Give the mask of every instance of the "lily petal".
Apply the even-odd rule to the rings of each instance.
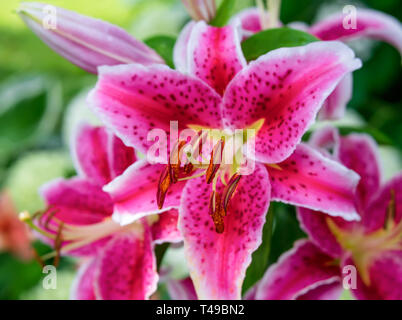
[[[137,161],[137,157],[135,151],[132,147],[128,147],[124,144],[120,138],[113,134],[109,130],[109,153],[108,151],[109,159],[109,164],[111,172],[111,177],[115,178],[119,176],[131,165],[136,161]]]
[[[261,18],[260,11],[256,8],[247,8],[237,14],[231,18],[229,24],[237,23],[237,21],[240,21],[244,38],[247,38],[255,33],[262,31]]]
[[[79,129],[77,135],[72,144],[73,157],[75,164],[75,166],[80,175],[85,177],[97,185],[102,186],[111,180],[108,158],[108,143],[109,137],[106,129],[102,127],[93,127],[89,125],[82,125]]]
[[[136,158],[134,149],[130,147],[126,147],[119,138],[103,127],[95,127],[85,124],[80,127],[76,136],[72,144],[72,151],[76,169],[80,174],[99,186],[103,186],[119,175],[129,166],[135,162]]]
[[[178,280],[174,279],[168,279],[166,283],[168,292],[171,299],[174,300],[197,300],[197,295],[192,281],[190,277],[189,277],[182,279]]]
[[[292,155],[284,161],[275,166],[267,166],[270,176],[272,191],[272,199],[275,200],[323,212],[333,216],[339,216],[346,220],[359,220],[360,218],[356,211],[355,204],[355,193],[359,178],[357,174],[338,163],[326,157],[316,150],[303,143],[298,145],[296,149]]]
[[[315,148],[319,151],[323,152],[324,155],[329,157],[333,156],[335,159],[339,153],[339,141],[340,137],[338,129],[330,125],[314,131],[309,139],[308,144]]]
[[[179,71],[185,73],[188,69],[188,45],[192,31],[197,22],[191,20],[182,30],[179,35],[175,44],[173,53],[173,57],[175,68]]]
[[[223,94],[228,84],[239,71],[246,66],[246,61],[243,55],[240,44],[240,39],[237,31],[238,27],[234,25],[230,25],[220,28],[209,26],[203,21],[199,21],[194,27],[190,36],[188,53],[189,73],[198,77],[207,83],[221,95]]]
[[[374,259],[370,264],[369,268],[370,284],[366,286],[358,272],[357,276],[356,287],[355,289],[351,289],[356,298],[364,300],[402,300],[402,250],[389,250],[381,253],[377,256]],[[354,265],[353,260],[348,256],[343,262],[343,266],[350,265]]]
[[[68,60],[87,71],[93,73],[97,73],[97,67],[104,65],[113,65],[135,63],[145,64],[164,63],[163,59],[152,49],[134,38],[124,30],[112,24],[57,7],[39,3],[30,3],[22,3],[17,12],[31,30],[55,51]],[[54,25],[45,26],[44,21],[48,21],[51,14],[54,14]]]
[[[324,253],[312,243],[307,240],[300,240],[295,243],[294,248],[285,253],[280,257],[278,262],[269,268],[260,282],[256,294],[256,300],[282,300],[295,299],[323,285],[331,284],[340,281],[340,267],[333,264],[333,259]]]
[[[402,56],[402,25],[398,20],[391,16],[378,11],[358,8],[356,12],[356,28],[349,27],[345,29],[344,24],[345,16],[340,12],[330,16],[311,27],[309,32],[323,40],[347,40],[360,37],[369,37],[385,41],[397,48]]]
[[[112,67],[100,67],[96,88],[90,93],[90,105],[94,111],[123,141],[126,145],[133,146],[142,153],[146,154],[149,147],[156,143],[147,140],[149,131],[156,128],[170,133],[170,121],[178,121],[179,131],[190,125],[212,128],[221,128],[220,103],[221,99],[217,93],[202,81],[185,75],[161,65],[146,67],[137,64],[135,65],[124,65]]]
[[[69,180],[57,179],[42,186],[40,190],[41,195],[47,204],[56,212],[55,216],[64,222],[79,225],[96,223],[101,221],[105,218],[111,216],[113,211],[113,204],[108,194],[102,191],[100,187],[91,183],[84,179],[80,178],[73,178]]]
[[[322,285],[319,286],[306,292],[306,293],[302,295],[297,297],[297,300],[338,300],[342,293],[343,289],[341,284],[339,280],[335,280],[334,282]]]
[[[277,163],[284,160],[291,154],[305,132],[314,121],[316,115],[322,104],[338,83],[345,75],[361,66],[360,60],[355,58],[352,50],[340,42],[316,42],[301,47],[276,49],[262,56],[238,73],[229,85],[224,95],[223,108],[224,123],[226,127],[242,129],[249,127],[258,122],[263,121],[257,135],[255,144],[257,160],[267,163]]]
[[[48,183],[41,187],[40,194],[45,201],[49,209],[40,220],[44,228],[51,233],[56,234],[55,230],[48,228],[55,225],[55,218],[66,224],[77,225],[88,225],[98,223],[111,216],[113,212],[113,204],[108,194],[102,191],[100,187],[89,182],[81,178],[73,178],[69,180],[58,179]],[[94,241],[77,249],[69,251],[68,254],[83,256],[96,254],[110,238],[105,236],[99,240]],[[53,244],[53,240],[40,236],[43,241],[47,243]],[[63,246],[70,242],[66,241],[61,245]]]
[[[360,212],[363,212],[371,198],[376,194],[380,187],[381,181],[381,171],[377,144],[369,135],[363,134],[350,134],[347,136],[340,138],[339,151],[339,155],[338,156],[342,164],[359,174],[361,178],[358,185],[357,190],[358,207]]]
[[[342,227],[341,218],[332,218],[328,217],[325,213],[319,212],[304,208],[298,207],[297,210],[297,216],[300,223],[301,228],[308,234],[310,240],[318,247],[324,252],[328,255],[334,258],[338,258],[343,254],[343,249],[330,229],[327,223],[327,219],[332,219],[341,229]]]
[[[366,211],[363,217],[362,222],[367,232],[370,232],[378,230],[384,227],[386,218],[392,218],[395,223],[399,223],[402,218],[402,173],[400,173],[392,179],[382,187],[378,193],[374,196],[372,200],[368,206]],[[392,197],[392,193],[394,193],[395,199],[395,217],[388,217],[387,213]]]
[[[322,120],[334,120],[343,118],[348,103],[352,97],[353,83],[353,77],[351,73],[349,73],[341,80],[334,90],[325,101],[323,106],[319,113],[319,118]]]
[[[135,231],[117,234],[107,245],[104,249],[99,259],[99,272],[95,282],[95,286],[98,298],[105,300],[143,300],[148,299],[157,288],[158,276],[156,269],[156,259],[154,255],[152,241],[152,236],[149,228],[144,225],[144,230],[140,231]]]
[[[177,243],[183,240],[182,236],[178,228],[178,220],[179,214],[177,210],[173,209],[166,212],[161,213],[158,217],[158,221],[151,225],[152,236],[154,243],[159,244],[167,242],[172,243]]]
[[[180,210],[179,227],[183,235],[186,254],[191,276],[199,299],[240,299],[242,283],[244,279],[246,270],[251,261],[251,256],[261,243],[262,231],[269,205],[270,193],[269,181],[266,169],[261,164],[257,164],[254,173],[246,176],[242,176],[236,191],[230,202],[227,214],[224,218],[224,229],[221,234],[216,231],[210,215],[208,206],[210,201],[211,186],[206,183],[204,178],[198,178],[189,181],[184,188]],[[221,193],[222,185],[218,185],[217,191]]]
[[[94,286],[95,274],[97,270],[97,258],[93,258],[81,265],[79,269],[76,277],[72,285],[70,296],[72,300],[96,300],[95,290]]]
[[[165,166],[157,164],[153,165],[149,164],[146,160],[140,160],[128,168],[125,172],[103,188],[112,198],[114,205],[113,219],[123,225],[130,223],[142,217],[152,214],[160,213],[172,209],[178,208],[180,204],[181,191],[186,182],[179,182],[171,186],[166,196],[163,208],[160,210],[157,205],[157,196],[158,183],[161,173]]]

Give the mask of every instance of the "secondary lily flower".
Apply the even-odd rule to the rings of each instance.
[[[385,184],[381,186],[381,172],[375,142],[366,134],[351,134],[341,138],[336,130],[328,128],[315,134],[311,141],[314,145],[333,148],[335,157],[345,165],[360,174],[361,178],[356,195],[361,221],[348,222],[338,218],[329,217],[321,212],[313,212],[308,209],[298,208],[298,216],[302,227],[309,236],[310,240],[302,240],[291,250],[283,255],[276,264],[270,267],[254,293],[256,299],[284,299],[305,298],[307,293],[321,299],[337,299],[342,291],[342,277],[350,271],[344,267],[353,266],[357,271],[355,288],[352,281],[348,282],[355,297],[359,299],[402,299],[402,173],[398,175]]]
[[[31,237],[25,225],[19,221],[17,212],[14,207],[13,202],[9,194],[5,191],[0,193],[0,251],[7,251],[13,253],[18,257],[25,260],[31,259],[33,257],[31,245]]]
[[[159,63],[163,64],[164,60],[152,49],[140,41],[134,38],[124,30],[116,26],[98,19],[91,18],[71,11],[50,5],[32,2],[22,3],[16,11],[26,24],[39,37],[51,48],[65,58],[88,72],[97,73],[97,67],[103,65],[112,65],[134,63],[148,64]]]
[[[109,195],[102,191],[102,187],[120,174],[136,160],[134,149],[126,146],[119,139],[104,128],[85,125],[78,132],[72,152],[79,176],[67,180],[59,179],[49,183],[42,188],[41,193],[48,206],[44,213],[37,214],[34,220],[26,212],[21,214],[21,218],[30,224],[45,241],[53,244],[56,250],[45,258],[58,257],[58,253],[89,257],[87,262],[82,266],[73,291],[73,298],[82,299],[147,299],[155,291],[158,278],[153,248],[155,243],[182,241],[177,228],[178,212],[173,210],[154,217],[150,216],[123,227],[111,219],[113,212],[113,203]]]
[[[182,0],[182,1],[193,20],[197,21],[199,20],[203,20],[208,22],[214,18],[216,14],[216,5],[215,0]]]
[[[231,26],[215,28],[200,22],[194,26],[189,45],[189,75],[163,66],[124,65],[100,68],[98,83],[89,98],[91,107],[110,128],[127,144],[146,154],[155,142],[147,140],[149,132],[156,127],[170,135],[170,121],[177,120],[180,135],[184,129],[204,128],[231,131],[247,128],[255,129],[255,169],[252,174],[239,176],[238,165],[222,163],[216,166],[215,158],[226,149],[225,140],[221,139],[213,148],[206,165],[154,164],[139,161],[103,189],[111,195],[115,206],[115,217],[128,222],[148,214],[158,213],[161,209],[180,208],[179,227],[183,235],[192,277],[199,297],[214,299],[238,299],[246,268],[251,260],[251,253],[260,245],[262,229],[270,200],[282,201],[321,210],[350,220],[357,218],[353,202],[358,176],[304,144],[299,144],[302,136],[312,122],[322,103],[345,74],[360,67],[360,62],[349,48],[338,42],[316,42],[303,47],[278,49],[267,54],[246,66],[238,42],[236,29]],[[184,150],[184,140],[173,143],[171,156]],[[199,147],[197,142],[189,147]]]
[[[355,38],[367,37],[384,41],[392,45],[402,54],[402,26],[400,22],[392,16],[373,10],[358,8],[356,12],[356,27],[348,26],[344,27],[345,16],[342,12],[338,12],[315,24],[310,27],[302,23],[298,22],[290,23],[288,27],[299,29],[310,33],[314,35],[319,39],[328,41],[333,40],[347,41]],[[348,74],[328,98],[320,112],[320,117],[324,119],[335,119],[342,118],[347,104],[350,101],[352,93],[352,79],[351,74]],[[241,12],[232,19],[233,23],[240,21],[243,29],[242,36],[246,38],[267,28],[273,18],[261,8],[250,8]]]

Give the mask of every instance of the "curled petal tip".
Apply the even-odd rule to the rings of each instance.
[[[96,74],[99,66],[106,65],[113,65],[135,63],[147,65],[157,63],[164,63],[163,59],[152,49],[134,38],[124,30],[107,22],[85,16],[74,12],[50,5],[34,3],[22,3],[16,11],[28,27],[50,47],[55,51],[68,60],[87,71]]]

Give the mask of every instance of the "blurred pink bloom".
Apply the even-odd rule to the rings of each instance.
[[[124,30],[116,26],[98,19],[91,18],[74,12],[50,5],[33,2],[22,2],[17,12],[27,25],[48,45],[55,51],[68,60],[87,71],[93,73],[97,73],[97,67],[104,65],[113,65],[133,63],[138,63],[146,65],[156,63],[164,63],[163,59],[153,50],[140,41],[134,38]]]
[[[322,299],[338,299],[342,289],[343,267],[348,266],[355,266],[357,271],[356,287],[350,289],[357,299],[383,299],[402,300],[402,173],[398,175],[385,184],[381,186],[381,175],[376,146],[371,137],[363,134],[351,134],[341,138],[335,129],[327,128],[315,133],[310,142],[317,147],[334,149],[334,157],[361,176],[357,191],[356,201],[362,220],[349,222],[339,218],[330,217],[322,213],[303,208],[298,208],[298,216],[302,227],[309,236],[310,240],[299,240],[293,249],[283,255],[276,264],[270,267],[255,291],[255,299],[305,299],[309,298]]]
[[[85,125],[81,127],[76,137],[72,152],[79,175],[68,180],[59,179],[42,186],[41,193],[49,208],[34,222],[39,235],[47,242],[54,245],[56,252],[83,257],[87,257],[87,261],[81,268],[73,290],[73,299],[148,299],[156,289],[158,278],[154,248],[155,243],[178,242],[182,239],[177,228],[177,211],[171,210],[160,215],[147,217],[123,227],[111,219],[113,212],[113,202],[107,193],[102,191],[102,187],[120,174],[137,159],[133,148],[127,147],[119,139],[104,128]]]
[[[213,299],[239,299],[245,271],[251,260],[251,254],[260,244],[263,225],[270,200],[281,201],[319,210],[350,220],[357,218],[353,201],[358,178],[354,173],[304,144],[300,144],[301,138],[312,122],[323,102],[344,75],[360,67],[360,62],[349,48],[339,42],[319,42],[297,48],[283,48],[270,52],[247,66],[241,52],[238,36],[235,27],[214,28],[200,22],[194,25],[189,39],[186,74],[161,66],[126,65],[100,68],[98,83],[90,96],[91,107],[116,134],[127,144],[146,154],[153,143],[147,139],[149,130],[157,128],[170,132],[170,121],[178,121],[179,133],[186,128],[243,129],[256,127],[255,148],[257,162],[253,174],[240,176],[235,166],[223,164],[219,167],[210,165],[207,169],[195,166],[185,167],[137,162],[103,189],[114,199],[116,216],[131,216],[133,220],[143,216],[144,212],[155,213],[163,209],[180,208],[179,226],[183,235],[190,269],[199,297]],[[214,150],[225,147],[221,139]]]
[[[337,40],[346,41],[363,37],[367,37],[384,41],[392,45],[402,54],[402,25],[398,20],[391,16],[378,11],[358,8],[356,18],[356,28],[344,28],[345,15],[340,11],[315,24],[310,27],[303,23],[295,22],[289,24],[289,27],[299,29],[303,31],[308,32],[325,41]],[[338,119],[343,117],[347,103],[350,101],[352,93],[352,79],[351,74],[348,74],[328,98],[319,114],[320,118],[325,119]],[[236,23],[240,20],[241,25],[243,30],[242,37],[248,37],[257,32],[262,31],[261,15],[257,8],[252,8],[242,11],[231,20]]]
[[[182,0],[182,1],[186,8],[192,19],[196,21],[203,20],[207,22],[211,21],[215,16],[216,14],[216,5],[215,0]]]
[[[6,191],[0,192],[0,251],[10,252],[22,259],[27,260],[33,258],[33,252],[31,246],[31,237],[26,225],[19,220],[18,215],[14,206],[10,195]]]

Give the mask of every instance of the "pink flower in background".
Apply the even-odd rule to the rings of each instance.
[[[346,41],[357,38],[368,37],[384,41],[392,45],[402,54],[402,25],[397,19],[383,13],[373,10],[357,8],[356,14],[356,28],[344,28],[345,15],[340,11],[309,27],[303,23],[295,22],[289,24],[289,27],[302,30],[312,34],[318,38],[325,41],[336,40]],[[328,98],[319,114],[322,119],[338,119],[343,117],[347,103],[350,101],[352,94],[352,78],[351,74],[347,74],[338,86]],[[233,23],[237,24],[239,19],[243,30],[242,36],[246,38],[254,34],[263,30],[263,23],[261,19],[261,10],[255,8],[251,8],[243,11],[232,18]],[[265,15],[268,19],[270,15]]]
[[[187,75],[164,66],[126,65],[100,68],[98,84],[89,97],[92,108],[108,126],[126,143],[147,154],[153,143],[147,140],[148,132],[158,127],[169,134],[171,120],[178,121],[179,133],[188,128],[229,130],[253,128],[257,130],[255,138],[255,169],[252,174],[241,176],[236,165],[213,165],[185,167],[137,162],[103,189],[113,198],[116,219],[127,222],[143,217],[144,212],[157,213],[163,208],[180,208],[179,226],[183,235],[191,275],[200,298],[221,299],[239,299],[245,271],[251,260],[251,254],[260,245],[262,229],[270,200],[282,201],[312,208],[351,220],[357,218],[354,206],[354,191],[358,178],[354,173],[304,144],[299,144],[301,137],[313,121],[322,103],[344,75],[360,67],[360,62],[349,48],[338,42],[317,42],[304,47],[274,50],[246,66],[240,47],[235,27],[213,28],[200,21],[194,26],[188,41]],[[225,147],[221,139],[213,150],[210,159]]]
[[[177,211],[171,210],[160,215],[147,217],[123,227],[111,219],[113,212],[113,203],[108,194],[102,191],[102,187],[120,174],[137,159],[133,148],[127,147],[119,139],[104,128],[85,125],[78,132],[72,151],[79,176],[67,180],[59,179],[49,183],[42,188],[41,193],[49,208],[34,222],[40,237],[53,244],[56,250],[55,255],[59,253],[85,257],[87,261],[81,268],[73,290],[73,298],[82,299],[147,299],[155,291],[158,278],[153,248],[155,243],[178,242],[182,239],[177,228]]]
[[[301,240],[295,244],[294,248],[283,255],[275,265],[271,266],[253,293],[255,299],[338,299],[342,290],[342,277],[350,272],[343,273],[344,266],[353,266],[357,269],[356,287],[350,289],[357,299],[402,299],[402,175],[400,174],[381,186],[381,172],[375,143],[369,136],[362,134],[351,134],[341,138],[335,129],[328,128],[316,133],[312,138],[311,143],[316,146],[334,149],[334,157],[361,176],[357,191],[356,200],[361,218],[360,221],[349,222],[339,218],[330,217],[322,213],[303,208],[298,208],[298,217],[302,227],[309,236],[309,240]]]
[[[164,60],[152,49],[140,41],[134,38],[124,30],[116,26],[104,21],[86,16],[61,8],[40,3],[32,2],[23,2],[17,11],[20,16],[27,25],[51,48],[65,58],[88,72],[97,73],[97,67],[104,65],[113,65],[133,63],[150,64],[159,63],[164,65]],[[54,18],[54,25],[45,26],[43,21],[52,20],[49,18]],[[45,10],[50,7],[55,10]],[[51,17],[54,12],[55,16]]]
[[[30,233],[26,226],[18,219],[18,215],[10,195],[5,191],[0,192],[0,252],[4,251],[13,253],[16,256],[22,259],[27,260],[33,258],[33,251],[31,247],[31,238]]]

